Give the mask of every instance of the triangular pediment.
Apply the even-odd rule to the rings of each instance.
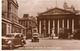
[[[72,12],[62,9],[58,8],[54,8],[52,9],[42,13],[42,15],[53,15],[64,14],[74,14]]]

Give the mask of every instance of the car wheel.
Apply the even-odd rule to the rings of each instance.
[[[58,39],[62,38],[60,37],[59,35]]]
[[[24,45],[24,43],[21,43],[21,47],[25,46]]]
[[[9,44],[9,49],[12,50],[14,48],[12,44]]]
[[[39,42],[39,39],[37,39],[37,42]]]
[[[39,40],[38,41],[39,43]]]
[[[33,43],[33,38],[32,41]]]

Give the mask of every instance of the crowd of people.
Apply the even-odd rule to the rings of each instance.
[[[70,29],[62,29],[59,31],[58,38],[59,39],[79,39],[80,41],[80,30],[78,29],[77,29],[72,33],[68,30]],[[52,40],[55,36],[55,34],[51,34],[50,38],[51,36],[52,38]]]
[[[61,38],[64,39],[80,39],[80,30],[78,29],[77,29],[72,33],[70,33],[67,29],[65,30],[60,30],[59,37],[60,40]]]

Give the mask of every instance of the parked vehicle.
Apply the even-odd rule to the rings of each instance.
[[[16,46],[18,45],[23,46],[25,46],[23,45],[27,43],[26,42],[24,38],[23,34],[19,33],[12,33],[8,34],[6,36],[2,37],[2,48],[6,47],[7,48],[12,49]]]
[[[39,33],[33,33],[32,36],[32,42],[39,42]]]
[[[64,28],[60,30],[59,35],[59,39],[68,39],[68,37],[69,35],[67,34],[70,34],[69,30],[65,28]]]
[[[74,32],[73,40],[74,39],[79,39],[80,41],[80,29],[76,29]]]

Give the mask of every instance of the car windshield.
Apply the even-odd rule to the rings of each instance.
[[[38,34],[33,34],[33,36],[38,36]]]
[[[13,37],[13,35],[6,35],[6,37]]]

